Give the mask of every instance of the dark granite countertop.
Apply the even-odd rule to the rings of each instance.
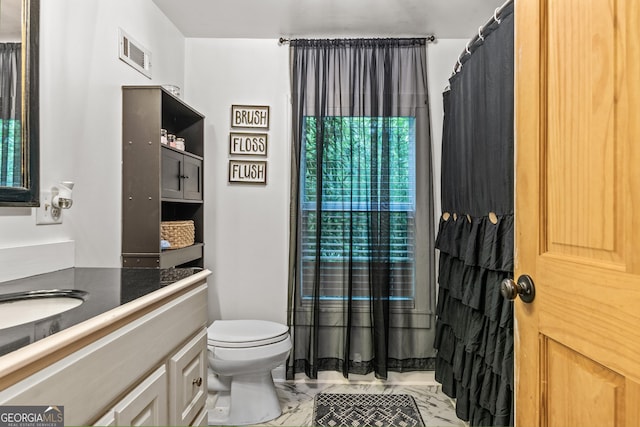
[[[72,289],[88,291],[88,297],[82,304],[72,309],[47,318],[3,329],[0,329],[0,356],[8,353],[50,335],[150,293],[201,270],[193,268],[181,269],[119,268],[71,268],[53,272],[0,283],[0,294],[47,289]]]

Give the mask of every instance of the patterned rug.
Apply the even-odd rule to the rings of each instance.
[[[347,426],[356,427],[424,427],[424,423],[416,404],[412,396],[404,394],[393,395],[389,394],[343,394],[321,393],[315,396],[314,409],[314,426],[329,427]]]

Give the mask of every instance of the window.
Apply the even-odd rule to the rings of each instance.
[[[22,185],[21,168],[21,160],[22,156],[20,139],[21,137],[20,120],[12,119],[0,119],[0,187],[16,187]]]
[[[369,270],[376,261],[376,251],[382,246],[381,262],[387,263],[391,271],[391,300],[411,302],[415,299],[414,225],[415,207],[415,117],[352,117],[332,116],[323,118],[305,117],[301,181],[302,299],[309,299],[313,294],[313,287],[318,273],[320,298],[326,300],[340,300],[345,298],[343,284],[349,277],[349,271],[354,282],[352,299],[369,300]],[[380,244],[373,243],[370,227],[386,227],[389,238]],[[316,257],[320,258],[319,271],[315,271]]]

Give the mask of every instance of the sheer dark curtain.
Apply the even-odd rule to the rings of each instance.
[[[456,410],[458,416],[472,425],[493,426],[513,425],[513,324],[512,303],[502,298],[499,290],[502,279],[513,276],[514,149],[513,26],[513,5],[504,9],[499,17],[500,22],[492,24],[484,33],[484,39],[474,44],[471,56],[465,56],[461,71],[450,78],[450,90],[444,94],[444,111],[442,166],[442,207],[444,214],[440,221],[436,246],[440,251],[439,265],[436,345],[438,351],[435,375],[446,394],[457,399]]]
[[[21,119],[21,43],[0,43],[0,186],[22,186],[21,167],[22,150],[20,125]]]
[[[433,347],[435,318],[434,240],[431,155],[426,68],[426,41],[422,39],[351,39],[347,40],[292,40],[290,45],[293,126],[289,279],[289,321],[294,346],[288,364],[288,378],[302,372],[314,379],[320,370],[341,371],[344,376],[374,372],[378,378],[387,378],[388,371],[433,370],[435,351]]]

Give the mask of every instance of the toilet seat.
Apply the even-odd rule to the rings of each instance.
[[[274,322],[258,320],[216,320],[207,328],[208,346],[227,348],[247,348],[267,345],[279,342],[287,339],[289,335],[287,326]]]

